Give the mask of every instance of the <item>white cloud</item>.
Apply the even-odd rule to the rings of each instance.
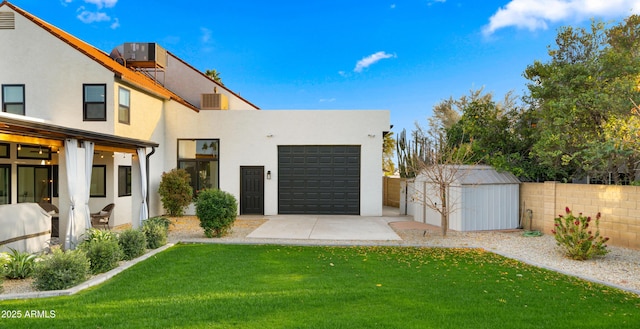
[[[97,9],[102,9],[103,7],[110,8],[114,7],[117,4],[118,0],[84,0],[85,3],[88,3],[96,5],[99,8]],[[70,2],[70,0],[65,0],[68,2]]]
[[[110,26],[111,29],[118,29],[116,28],[120,27],[119,19],[117,18],[115,18],[113,22]]]
[[[336,101],[336,98],[323,98],[318,101],[321,103],[332,103]]]
[[[209,29],[202,27],[200,29],[202,34],[201,37],[201,41],[204,43],[206,43],[210,41],[212,35],[212,31]]]
[[[383,51],[379,51],[362,59],[356,63],[356,65],[353,71],[356,72],[361,72],[365,69],[383,59],[391,58],[395,58],[398,57],[394,54],[389,54]]]
[[[111,19],[106,13],[100,12],[92,12],[84,9],[84,7],[80,7],[79,9],[80,13],[77,17],[80,21],[87,24],[95,22],[110,21]]]
[[[395,4],[391,4],[390,7],[391,9],[395,9],[396,8],[396,4],[394,3]]]
[[[640,0],[522,0],[511,0],[507,5],[499,9],[494,15],[490,17],[489,22],[483,29],[483,34],[487,37],[499,29],[511,26],[528,29],[532,31],[539,29],[547,29],[549,23],[557,22],[569,19],[578,20],[584,20],[593,17],[608,17],[625,16],[634,13],[640,13]]]

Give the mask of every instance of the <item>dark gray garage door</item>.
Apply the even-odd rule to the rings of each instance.
[[[345,214],[360,215],[360,163],[361,151],[360,146],[347,145],[315,146],[305,145],[307,146],[278,146],[278,186],[279,214]]]

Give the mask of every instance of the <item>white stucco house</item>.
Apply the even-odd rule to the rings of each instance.
[[[59,207],[60,235],[67,238],[82,233],[89,223],[88,215],[111,203],[115,204],[110,227],[137,226],[143,218],[164,214],[157,191],[162,173],[178,167],[191,172],[193,189],[218,188],[234,194],[239,200],[239,214],[344,214],[378,216],[382,214],[381,166],[383,134],[390,129],[389,112],[384,110],[341,110],[329,111],[263,110],[221,84],[215,82],[173,54],[154,43],[125,43],[109,52],[96,48],[5,1],[0,4],[0,92],[2,110],[0,114],[0,204],[51,203]]]

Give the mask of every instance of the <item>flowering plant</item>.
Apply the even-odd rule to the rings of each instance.
[[[564,248],[567,256],[575,260],[586,260],[598,255],[604,255],[608,253],[606,242],[610,239],[607,237],[601,237],[599,230],[599,222],[601,214],[597,213],[595,220],[580,213],[577,217],[573,215],[570,209],[565,207],[566,215],[560,215],[554,219],[554,229],[551,231],[554,235],[558,245]],[[591,227],[593,223],[595,227]]]

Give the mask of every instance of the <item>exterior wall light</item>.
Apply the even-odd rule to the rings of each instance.
[[[266,176],[267,180],[270,180],[271,178],[271,171],[267,171],[267,175]]]

